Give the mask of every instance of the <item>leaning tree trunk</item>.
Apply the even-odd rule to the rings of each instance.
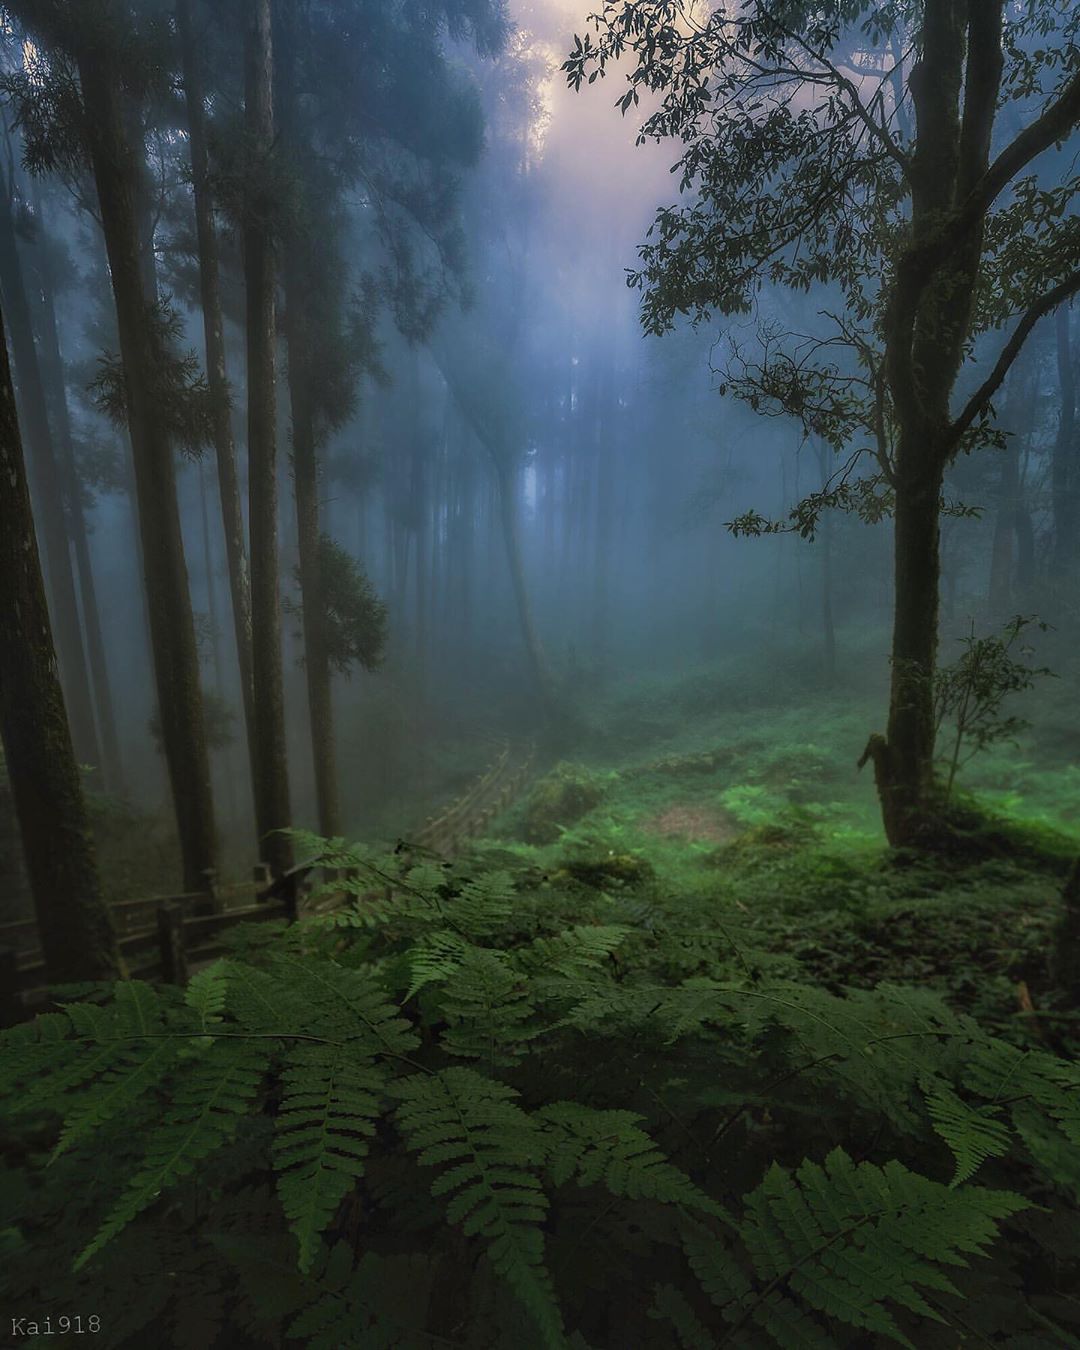
[[[288,870],[292,862],[292,843],[281,832],[291,825],[286,745],[279,578],[276,385],[276,271],[271,229],[274,195],[269,169],[274,147],[271,10],[269,0],[247,0],[245,7],[245,51],[246,125],[250,150],[254,159],[246,189],[243,229],[247,322],[249,493],[255,747],[255,810],[261,857],[276,876]]]
[[[200,290],[207,360],[207,377],[213,412],[213,433],[232,607],[234,637],[239,665],[245,728],[253,785],[256,774],[251,601],[250,580],[241,495],[230,412],[220,273],[220,253],[210,188],[204,89],[196,28],[199,0],[177,0],[177,20],[181,41],[199,261]]]
[[[122,972],[112,921],[102,898],[87,815],[58,676],[17,419],[3,321],[0,314],[0,518],[5,523],[0,533],[0,731],[17,814],[48,979],[52,984],[114,978]]]
[[[145,288],[138,219],[139,180],[142,167],[126,132],[116,72],[89,56],[78,65],[89,152],[98,195],[116,308],[128,422],[133,453],[139,524],[160,725],[178,830],[185,886],[189,891],[203,887],[205,871],[216,864],[216,837],[197,648],[177,498],[175,468],[168,430],[155,393],[154,364],[160,343]]]
[[[79,613],[64,510],[64,487],[47,414],[47,403],[27,292],[17,249],[9,183],[0,188],[0,288],[8,318],[14,364],[18,377],[36,492],[42,537],[49,576],[58,654],[76,752],[80,761],[99,767],[101,760],[87,666],[81,635]]]

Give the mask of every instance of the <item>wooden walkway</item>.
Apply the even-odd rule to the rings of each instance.
[[[208,963],[224,951],[223,934],[240,923],[273,920],[292,922],[307,912],[304,899],[317,873],[322,873],[317,913],[331,912],[355,897],[349,892],[326,893],[338,874],[317,856],[299,864],[283,877],[272,882],[263,864],[255,868],[251,881],[222,888],[208,872],[203,891],[117,902],[110,905],[121,951],[131,977],[184,984],[190,971]],[[452,857],[468,838],[480,835],[491,820],[519,799],[532,780],[536,759],[534,747],[501,743],[492,765],[461,796],[429,819],[400,844],[406,851],[411,846],[445,857]],[[0,1026],[12,1024],[47,1008],[51,1002],[35,920],[31,919],[0,925]]]

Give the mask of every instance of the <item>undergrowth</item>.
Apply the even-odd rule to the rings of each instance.
[[[714,885],[739,876],[746,898],[721,908],[704,888],[673,898],[655,876],[618,888],[551,872],[443,865],[342,847],[328,861],[350,870],[354,902],[332,917],[306,921],[198,972],[185,991],[124,982],[2,1034],[5,1147],[3,1265],[8,1304],[99,1308],[112,1347],[383,1347],[817,1347],[997,1345],[1031,1350],[1079,1344],[1080,1069],[1029,1031],[1000,1036],[923,984],[810,980],[806,954],[774,930],[735,921],[757,881],[820,848],[807,821],[721,847],[702,870]],[[865,886],[872,860],[827,863],[828,849],[817,860],[834,888]],[[942,891],[923,897],[940,921]]]

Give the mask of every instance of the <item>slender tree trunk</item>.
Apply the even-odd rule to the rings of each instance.
[[[80,761],[100,767],[101,761],[86,659],[82,642],[79,613],[65,517],[63,479],[57,460],[48,418],[46,397],[26,287],[17,249],[12,206],[13,193],[9,183],[0,192],[0,283],[11,336],[12,353],[19,384],[35,486],[44,551],[47,560],[59,660],[76,752]]]
[[[822,516],[820,533],[821,547],[821,606],[824,674],[826,686],[831,689],[835,684],[837,670],[833,586],[833,519],[831,511],[826,510]],[[828,483],[828,448],[823,440],[818,442],[818,455],[821,487],[824,492]]]
[[[60,344],[55,302],[56,282],[47,240],[37,251],[37,271],[41,286],[41,330],[43,370],[50,388],[59,461],[64,483],[69,531],[74,548],[86,642],[102,746],[105,782],[109,791],[123,797],[126,788],[109,673],[82,494],[82,486],[77,468],[68,402],[64,362]],[[36,211],[41,218],[40,202]]]
[[[1070,330],[1070,307],[1062,304],[1056,313],[1056,339],[1060,397],[1059,424],[1052,457],[1052,499],[1054,530],[1054,556],[1057,570],[1062,573],[1075,561],[1080,551],[1080,540],[1076,537],[1080,526],[1080,446],[1077,435],[1077,396]]]
[[[290,826],[282,651],[278,541],[277,427],[275,363],[276,351],[276,269],[271,233],[272,191],[268,169],[274,146],[271,10],[269,0],[245,0],[246,126],[250,150],[256,161],[251,173],[260,175],[260,181],[248,180],[243,229],[247,315],[248,419],[254,720],[255,806],[260,855],[275,876],[284,873],[292,864],[292,848],[289,839],[278,832]]]
[[[99,57],[84,56],[79,65],[88,145],[99,201],[115,299],[129,424],[133,449],[139,521],[160,719],[187,889],[201,888],[205,870],[215,865],[216,845],[209,762],[205,734],[199,664],[178,507],[174,461],[168,435],[155,397],[153,363],[158,341],[143,280],[137,210],[138,185],[142,166],[124,131],[117,72],[103,66]]]
[[[5,523],[0,533],[0,731],[17,814],[47,974],[51,983],[116,978],[122,970],[111,919],[101,894],[91,835],[58,675],[15,406],[3,319],[0,315],[0,518]]]
[[[505,550],[522,637],[534,681],[544,705],[550,705],[554,691],[552,679],[545,655],[536,629],[523,566],[514,477],[513,470],[498,457],[493,456],[496,470],[499,514]]]
[[[181,41],[196,224],[198,237],[200,290],[207,361],[207,377],[213,408],[213,433],[232,607],[234,639],[238,658],[245,729],[253,784],[256,772],[250,575],[228,385],[220,273],[220,251],[210,188],[205,103],[197,24],[201,12],[199,0],[177,0],[177,19]]]

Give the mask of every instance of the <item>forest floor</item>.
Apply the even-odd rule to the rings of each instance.
[[[689,911],[714,914],[736,949],[765,950],[791,965],[791,975],[836,990],[843,986],[871,987],[880,981],[916,983],[936,990],[999,1034],[1017,1023],[1027,993],[1038,1004],[1050,983],[1047,965],[1065,871],[1080,848],[1080,734],[1064,680],[1054,680],[1021,709],[1033,722],[1019,744],[1001,744],[971,762],[959,780],[1000,827],[995,842],[981,854],[929,859],[892,855],[885,846],[871,774],[855,767],[868,733],[883,721],[880,692],[850,687],[830,693],[807,690],[774,669],[771,686],[733,663],[732,669],[626,681],[596,702],[578,753],[548,780],[579,806],[566,821],[554,819],[550,800],[538,832],[536,794],[505,814],[475,851],[478,862],[525,866],[557,878],[569,874],[601,888],[636,888],[642,896],[681,897]]]

